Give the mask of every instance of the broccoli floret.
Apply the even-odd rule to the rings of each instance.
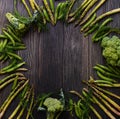
[[[47,97],[43,104],[45,107],[46,105],[47,111],[47,119],[53,119],[55,116],[57,112],[59,112],[63,111],[64,107],[64,106],[61,102],[61,101],[55,98],[53,98],[49,97],[48,99]]]
[[[108,46],[107,45],[108,40],[111,38],[108,37],[104,37],[102,40],[101,46],[104,47]]]
[[[101,43],[102,48],[103,46],[103,50],[102,54],[106,59],[107,63],[113,66],[120,66],[120,40],[117,36],[113,36],[112,38],[107,37],[103,38],[102,42]]]

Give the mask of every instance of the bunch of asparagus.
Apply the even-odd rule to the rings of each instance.
[[[116,116],[120,117],[120,105],[116,102],[113,100],[117,99],[115,100],[120,100],[120,96],[114,93],[113,93],[106,89],[104,89],[99,86],[102,86],[97,84],[101,84],[101,82],[97,83],[99,82],[96,83],[97,80],[95,80],[91,77],[89,81],[83,81],[89,88],[90,89],[84,88],[83,87],[82,94],[82,95],[75,91],[69,91],[73,94],[77,94],[75,95],[79,96],[80,100],[81,101],[77,104],[77,108],[75,105],[75,110],[77,117],[81,119],[81,115],[79,115],[85,111],[87,110],[85,109],[89,109],[89,111],[87,115],[90,115],[86,118],[90,118],[91,119],[90,112],[93,112],[96,116],[98,119],[102,119],[103,118],[100,113],[99,110],[95,109],[97,108],[93,106],[97,105],[110,119],[116,119]],[[83,102],[87,104],[87,106],[83,105]],[[104,85],[104,87],[109,87],[106,85]],[[112,87],[114,87],[114,85],[109,86]],[[90,101],[85,101],[88,100]]]
[[[9,119],[13,119],[16,115],[17,117],[17,119],[23,118],[22,117],[25,111],[27,111],[26,118],[27,119],[31,116],[32,116],[32,110],[34,102],[34,92],[33,88],[30,87],[28,83],[29,83],[29,80],[27,79],[26,78],[22,73],[15,73],[10,75],[9,75],[0,80],[0,91],[2,90],[7,86],[11,84],[12,84],[11,90],[8,96],[5,100],[0,107],[0,119],[2,119],[3,118],[5,113],[11,104],[15,99],[17,97],[19,97],[19,101],[18,104],[11,114],[8,118]]]

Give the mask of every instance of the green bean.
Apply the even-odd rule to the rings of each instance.
[[[43,2],[48,13],[51,20],[51,22],[54,26],[55,24],[54,17],[48,3],[47,0],[43,0]]]
[[[101,115],[96,111],[92,105],[88,104],[90,108],[98,118],[98,119],[102,119]],[[76,95],[83,100],[85,100],[86,96],[86,95],[85,93],[85,98],[82,96],[76,91],[73,90],[69,92]]]
[[[76,1],[75,0],[71,0],[70,3],[69,8],[68,6],[68,10],[66,16],[66,21],[67,21],[71,10]]]
[[[92,28],[87,31],[85,29],[85,34],[84,35],[85,37],[94,32],[100,27],[98,26],[100,25],[96,24],[92,27],[90,27]]]
[[[11,36],[12,37],[18,41],[19,42],[21,42],[21,40],[17,35],[13,33],[9,27],[7,29]]]
[[[4,63],[8,58],[7,54],[2,60],[2,63]]]
[[[8,41],[9,40],[5,39],[2,45],[2,48],[3,50],[6,46]]]
[[[48,14],[46,10],[46,9],[43,8],[42,11],[43,9],[43,13],[45,17],[46,21],[50,22],[50,19]]]
[[[108,24],[110,22],[114,20],[111,18],[107,18],[100,26],[100,28],[102,28]]]
[[[7,70],[15,65],[17,61],[16,60],[15,58],[9,65],[3,68],[2,67],[2,71],[3,71]]]
[[[53,0],[49,0],[50,3],[50,7],[52,11],[53,14],[55,10],[55,4],[54,6],[55,1]]]
[[[115,80],[107,77],[102,74],[98,71],[97,70],[97,74],[100,78],[109,82],[117,82]]]
[[[105,80],[95,80],[94,83],[101,84],[99,83],[111,84],[113,83]]]
[[[86,29],[93,21],[94,19],[95,21],[96,16],[96,12],[91,18],[81,29],[81,31],[85,31],[83,30]]]
[[[23,50],[27,48],[24,46],[13,46],[15,47],[7,45],[6,48],[7,48],[11,50]]]
[[[68,3],[69,2],[64,2],[66,3],[61,3],[58,14],[58,20],[59,20],[63,18],[63,16],[66,16],[67,9],[66,11]]]
[[[0,34],[0,39],[4,39],[8,38],[6,35],[2,34]]]
[[[80,118],[81,117],[82,109],[77,105],[79,104],[75,104],[75,112],[77,117]]]
[[[103,5],[105,1],[108,1],[106,0],[101,0],[99,4],[94,8],[90,14],[88,14],[88,16],[84,19],[86,20],[84,20],[79,24],[81,25],[88,21],[95,12]]]
[[[0,60],[3,60],[5,58],[6,54],[5,53],[0,56]]]
[[[3,31],[3,32],[11,41],[13,45],[14,46],[15,46],[15,42],[13,38],[9,33],[4,30]]]
[[[93,40],[92,38],[93,42],[97,42],[101,40],[105,37],[108,36],[108,33],[109,35],[111,31],[109,30],[108,32],[100,34],[102,35],[94,39]]]
[[[119,69],[118,69],[115,67],[113,67],[109,65],[107,65],[110,70],[117,75],[120,75],[120,73]]]
[[[16,41],[15,46],[25,46],[23,43],[17,42]],[[12,43],[10,42],[8,42],[8,45],[12,45]]]
[[[2,39],[0,42],[0,52],[4,51],[3,50],[3,45],[4,41]]]
[[[25,64],[25,62],[21,62],[23,63],[20,63],[9,69],[5,71],[1,71],[0,74],[8,73],[16,70],[21,67],[21,66]]]
[[[113,73],[111,69],[106,66],[98,64],[95,66],[97,66],[102,69],[107,71]]]
[[[95,67],[94,65],[94,69],[100,72],[104,75],[108,76],[109,77],[120,78],[120,76],[112,73],[108,72],[101,68],[96,65]]]
[[[18,55],[14,53],[10,52],[7,52],[7,54],[19,60],[22,60],[22,58]]]
[[[59,3],[56,8],[55,11],[55,24],[57,22],[59,14],[60,8],[60,7],[62,4],[63,3]]]
[[[6,27],[7,25],[7,29],[8,28],[15,34],[17,34],[14,28],[15,27],[11,27],[13,26],[7,24]]]
[[[103,27],[99,29],[98,28],[98,32],[97,30],[96,32],[92,37],[92,41],[98,41],[96,39],[99,37],[104,35],[104,33],[105,35],[107,31],[107,34],[110,30],[110,27],[109,26],[105,26]]]

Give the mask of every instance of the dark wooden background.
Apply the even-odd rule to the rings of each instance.
[[[101,64],[105,62],[102,56],[101,55],[101,51],[100,44],[93,44],[91,40],[91,36],[84,38],[82,33],[80,33],[80,28],[78,27],[74,28],[74,24],[71,24],[68,26],[60,22],[59,21],[55,27],[54,27],[49,24],[48,26],[48,30],[45,32],[38,33],[37,31],[32,29],[27,33],[23,39],[23,40],[27,47],[27,49],[23,51],[20,51],[19,53],[27,63],[26,67],[30,70],[24,74],[30,79],[30,83],[34,85],[35,87],[35,91],[36,95],[37,95],[44,92],[49,92],[58,90],[61,88],[66,91],[72,90],[72,89],[76,90],[80,92],[83,87],[86,86],[80,81],[84,79],[88,80],[90,75],[96,77],[92,68],[95,64],[100,63],[102,63]],[[0,0],[0,30],[8,22],[5,17],[5,13],[8,12],[12,12],[13,10],[13,0]],[[120,0],[109,0],[97,11],[98,15],[112,9],[120,7]],[[112,24],[111,22],[111,26],[120,28],[120,14],[119,14],[111,16],[115,19],[114,20]],[[8,86],[6,89],[1,92],[0,93],[0,103],[1,105],[3,101],[8,94],[10,89]],[[17,0],[19,1],[19,6],[18,8],[21,13],[27,15],[26,11],[23,6],[20,2],[22,0]],[[14,104],[10,107],[5,116],[4,119],[7,119],[8,115],[11,113],[11,109],[16,105],[15,101]],[[39,116],[41,115],[36,115],[35,119],[41,119]],[[103,119],[108,119],[104,114],[103,115]],[[43,0],[38,0],[41,5],[42,1]],[[56,4],[60,1],[59,0],[55,2],[57,3]],[[68,119],[68,116],[64,118]],[[118,95],[120,90],[118,90]],[[78,4],[76,4],[77,8]],[[2,63],[1,66],[3,65]]]

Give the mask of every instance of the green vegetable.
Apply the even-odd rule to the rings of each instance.
[[[25,24],[20,22],[19,19],[18,19],[13,15],[10,13],[6,13],[6,16],[9,21],[15,28],[20,30],[25,28]]]
[[[61,102],[61,101],[55,98],[54,98],[48,97],[50,98],[46,98],[43,104],[43,105],[47,107],[47,119],[54,119],[56,113],[59,112],[63,111],[64,107],[64,106]]]
[[[85,10],[83,12],[81,15],[79,21],[78,19],[79,22],[84,18],[87,13],[91,8],[97,1],[98,0],[92,0]]]
[[[6,104],[5,105],[3,104],[0,109],[0,113],[1,115],[0,115],[0,118],[2,118],[5,112],[5,113],[11,103],[15,98],[23,89],[25,86],[28,85],[28,82],[30,82],[28,80],[22,86],[18,88],[19,84],[18,84],[17,88],[14,89],[11,93],[9,97],[8,101],[6,101]],[[13,92],[15,92],[13,93]],[[4,105],[4,107],[3,106]],[[16,92],[15,91],[16,91]],[[7,100],[7,99],[6,100]]]
[[[24,5],[30,17],[32,17],[32,14],[25,0],[22,0],[22,2]]]
[[[91,18],[81,29],[81,31],[85,31],[83,30],[86,29],[95,19],[97,15],[96,16],[96,12]]]
[[[102,54],[106,59],[107,63],[113,66],[120,66],[120,39],[116,36],[111,37],[113,38],[105,37],[103,39],[101,45],[103,47],[103,51]]]
[[[50,7],[47,0],[43,0],[44,5],[48,13],[51,20],[52,25],[55,25],[55,22],[53,14],[51,9],[50,8]]]
[[[97,23],[102,19],[108,16],[118,13],[120,13],[120,8],[118,8],[113,10],[112,10],[105,13],[96,18],[96,20],[95,20],[91,23],[90,27],[95,24]],[[88,29],[89,29],[89,28],[88,27]]]
[[[108,0],[101,0],[96,7],[92,10],[90,14],[88,14],[88,16],[79,24],[81,25],[88,21],[95,12]]]

